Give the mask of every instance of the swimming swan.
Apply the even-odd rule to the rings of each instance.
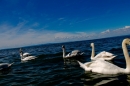
[[[91,60],[101,59],[102,60],[107,60],[108,61],[113,59],[117,56],[109,52],[103,51],[98,54],[95,56],[95,50],[94,43],[91,43],[92,51],[91,56]]]
[[[63,54],[63,58],[69,58],[79,56],[83,55],[84,53],[79,50],[73,50],[70,54],[69,52],[66,56],[65,53],[66,55],[65,47],[66,46],[62,45]]]
[[[30,55],[32,54],[27,53],[23,53],[22,49],[20,47],[19,53],[20,51],[20,56],[22,61],[26,61],[35,59],[37,57]]]
[[[130,59],[127,47],[126,45],[130,45],[130,39],[126,38],[127,39],[124,39],[122,43],[122,47],[125,59],[126,63],[126,68],[122,68],[115,65],[106,61],[102,60],[98,60],[98,59],[94,61],[85,63],[84,64],[79,61],[78,62],[81,68],[82,68],[86,71],[97,72],[95,73],[109,74],[130,74]]]
[[[1,63],[0,66],[0,71],[6,70],[10,69],[10,68],[14,63],[15,62],[11,63],[10,64],[8,63]]]
[[[83,55],[85,53],[80,51],[81,50],[73,50],[70,54],[69,52],[66,56],[65,46],[63,44],[62,46],[63,54],[64,64],[66,64],[66,60],[70,60],[69,59],[78,57]],[[70,63],[71,63],[71,62],[70,61]]]

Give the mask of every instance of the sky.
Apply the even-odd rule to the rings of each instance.
[[[36,45],[40,44],[53,43],[76,41],[86,40],[97,39],[116,36],[126,35],[130,34],[130,0],[0,0],[0,49],[10,48],[14,48],[26,46]]]

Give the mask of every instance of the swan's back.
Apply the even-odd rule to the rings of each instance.
[[[106,74],[114,74],[121,73],[125,70],[124,69],[117,66],[108,62],[102,60],[98,60],[94,62],[88,67],[92,68],[93,69],[90,71],[95,72]]]
[[[23,53],[22,49],[20,47],[19,53],[20,51],[21,60],[23,61],[32,60],[36,58],[37,58],[37,57],[30,55],[32,54],[25,52],[27,53]]]
[[[79,50],[73,50],[72,52],[66,55],[66,58],[75,57],[80,56],[84,55],[82,54],[84,53]]]
[[[106,61],[102,60],[95,60],[97,61],[93,61],[88,63],[81,64],[83,63],[79,62],[80,66],[86,71],[90,71],[98,73],[107,74],[114,74],[123,73],[124,71],[124,69],[117,66]]]
[[[6,63],[1,63],[0,66],[0,70],[9,69],[10,68],[12,64]]]
[[[26,57],[32,55],[29,53],[24,53],[23,56]]]
[[[31,60],[32,60],[36,58],[35,56],[30,56],[26,57],[20,60],[24,61]]]
[[[108,56],[112,56],[115,55],[109,52],[104,51],[101,53],[103,53]]]
[[[79,50],[73,50],[71,53],[71,55],[81,55],[82,52]]]
[[[109,60],[111,60],[117,56],[109,52],[104,51],[102,52],[101,52],[94,57],[96,59]]]
[[[3,67],[8,66],[8,63],[2,63],[1,62],[0,67]]]
[[[79,50],[73,50],[72,53],[74,54],[76,54],[81,51]]]

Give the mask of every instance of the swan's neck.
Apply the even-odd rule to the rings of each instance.
[[[65,52],[66,54],[65,48],[63,48],[63,59],[65,56]]]
[[[21,56],[21,60],[24,58],[22,57],[24,56],[20,55]]]
[[[126,70],[127,68],[130,72],[130,60],[128,51],[125,41],[123,41],[122,46],[124,55],[126,62]]]
[[[23,59],[23,52],[22,51],[20,52],[21,60]]]
[[[92,47],[91,58],[92,59],[94,59],[95,53],[95,49],[93,45]]]

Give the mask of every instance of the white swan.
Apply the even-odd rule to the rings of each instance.
[[[66,56],[65,46],[63,44],[62,46],[63,54],[64,64],[66,64],[66,60],[68,60],[72,58],[76,58],[81,56],[85,53],[80,51],[81,50],[73,50],[70,54],[69,52]],[[71,63],[71,62],[70,61],[70,63]]]
[[[95,56],[95,50],[94,43],[91,43],[92,51],[91,56],[91,60],[101,59],[102,60],[108,60],[106,61],[112,60],[117,56],[109,52],[103,51],[98,54]]]
[[[78,62],[81,68],[82,68],[86,71],[97,72],[95,73],[109,74],[130,74],[130,59],[128,51],[126,46],[127,44],[130,45],[130,39],[126,38],[127,39],[124,39],[122,43],[122,47],[125,59],[126,63],[126,68],[122,68],[115,65],[106,61],[102,60],[98,60],[98,59],[94,61],[85,63],[84,64],[79,61]]]
[[[0,71],[2,71],[10,69],[10,68],[14,63],[15,62],[8,64],[10,63],[1,63],[0,66]]]
[[[65,53],[66,55],[65,47],[66,46],[62,45],[63,54],[63,58],[69,58],[78,56],[82,56],[84,53],[79,50],[73,50],[70,54],[69,52],[66,56]]]
[[[27,53],[23,53],[22,49],[20,47],[19,53],[20,51],[20,56],[22,61],[26,61],[35,59],[37,57],[30,55],[32,54]]]

